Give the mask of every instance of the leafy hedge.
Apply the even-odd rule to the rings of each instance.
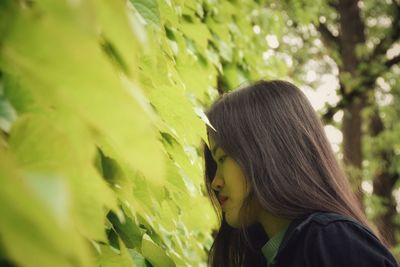
[[[0,264],[25,267],[104,266],[204,266],[207,252],[212,242],[211,230],[217,226],[216,217],[205,194],[200,145],[202,139],[206,140],[204,108],[223,90],[228,90],[248,80],[283,76],[287,71],[283,61],[273,57],[265,62],[261,54],[269,49],[264,38],[266,33],[278,34],[282,20],[279,15],[263,8],[263,1],[173,0],[74,0],[54,1],[2,0],[0,4],[0,129]],[[255,24],[260,30],[253,31]]]

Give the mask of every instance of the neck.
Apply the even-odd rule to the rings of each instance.
[[[258,221],[262,225],[265,232],[270,238],[272,237],[284,229],[290,224],[291,220],[280,217],[275,216],[264,211],[260,214]]]

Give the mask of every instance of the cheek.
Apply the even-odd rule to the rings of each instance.
[[[235,203],[231,202],[232,205],[227,209],[226,210],[224,214],[226,220],[229,225],[235,228],[239,228],[240,226],[240,222],[239,211],[241,210],[243,201],[236,201]],[[243,222],[244,226],[248,226],[253,224],[257,222],[258,220],[257,211],[255,210],[253,205],[251,205],[247,210],[243,209]]]
[[[232,197],[234,198],[235,202],[239,202],[241,203],[245,198],[247,194],[247,188],[246,181],[244,177],[241,173],[235,172],[230,176],[229,187],[231,194],[232,192]]]
[[[234,207],[230,207],[232,208],[226,210],[226,212],[224,212],[225,219],[228,224],[232,227],[237,228],[239,228],[239,208]]]
[[[224,165],[226,166],[224,174],[225,174],[226,184],[229,194],[230,199],[226,206],[225,217],[228,224],[235,228],[239,227],[239,212],[242,206],[244,200],[247,194],[246,183],[245,177],[239,166],[231,163]]]
[[[227,159],[223,169],[225,176],[231,185],[232,184],[233,184],[240,188],[244,188],[246,183],[246,179],[244,173],[240,167],[234,160],[228,159]]]

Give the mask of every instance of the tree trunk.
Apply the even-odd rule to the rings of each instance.
[[[366,97],[362,95],[361,97],[352,98],[348,104],[344,109],[344,114],[342,123],[343,143],[343,158],[350,181],[362,207],[364,207],[363,202],[363,194],[361,188],[362,151],[362,121],[361,112],[366,104]],[[356,56],[356,45],[365,42],[364,27],[360,15],[360,10],[357,4],[358,0],[339,0],[338,10],[340,17],[340,39],[341,59],[342,63],[339,68],[339,75],[341,82],[345,88],[342,88],[342,92],[347,93],[355,89],[350,87],[348,81],[344,78],[350,75],[353,79],[357,74],[357,68],[359,61]]]
[[[343,157],[344,163],[346,167],[347,173],[354,191],[355,192],[360,203],[360,206],[364,208],[363,199],[363,192],[361,187],[362,177],[362,131],[361,133],[362,125],[362,121],[361,112],[365,106],[365,99],[356,98],[348,107],[345,108],[344,113],[342,124],[343,142]]]
[[[367,100],[367,94],[365,89],[359,96],[349,99],[343,110],[344,114],[342,123],[343,143],[343,154],[344,162],[350,181],[363,209],[363,193],[361,188],[362,178],[362,163],[363,159],[362,150],[362,127],[363,123],[361,114],[364,108],[368,105]],[[344,97],[357,88],[350,88],[351,84],[350,80],[358,78],[357,66],[359,65],[359,60],[356,55],[356,46],[365,42],[364,25],[361,19],[357,0],[339,0],[338,10],[340,14],[340,32],[341,36],[340,40],[341,58],[342,63],[339,68],[342,86],[341,91]],[[396,211],[396,203],[392,194],[396,180],[398,175],[389,173],[388,168],[391,157],[391,153],[387,151],[379,151],[377,155],[383,162],[383,168],[374,175],[373,184],[373,193],[382,199],[385,210],[375,218],[376,225],[380,232],[382,237],[386,239],[386,243],[393,246],[396,242],[395,237],[395,225],[393,221]],[[370,128],[372,136],[376,136],[385,130],[377,109],[375,113],[371,119]],[[374,87],[374,82],[369,85]]]
[[[332,119],[333,115],[339,110],[343,110],[342,130],[343,138],[343,161],[347,175],[359,200],[361,207],[365,209],[363,202],[363,193],[361,188],[362,178],[362,164],[363,160],[362,149],[362,137],[369,133],[374,138],[385,130],[379,114],[376,101],[368,98],[367,92],[374,93],[376,79],[382,74],[359,68],[361,60],[365,64],[371,64],[380,60],[387,50],[400,36],[400,23],[393,24],[393,29],[383,38],[379,42],[368,57],[357,58],[356,52],[357,44],[365,45],[365,26],[361,18],[358,0],[340,0],[331,2],[331,6],[335,8],[338,13],[339,21],[339,36],[334,35],[326,24],[320,23],[317,28],[321,35],[325,47],[331,50],[339,69],[340,93],[342,98],[336,106],[329,109],[323,117],[325,122]],[[389,246],[395,245],[395,239],[396,225],[393,221],[396,211],[396,202],[392,194],[396,182],[399,177],[399,173],[390,173],[389,169],[390,163],[395,154],[392,148],[388,148],[384,151],[373,151],[373,158],[382,162],[382,168],[373,175],[373,193],[382,199],[385,210],[374,219],[377,227]],[[370,132],[363,133],[363,110],[368,106],[376,106],[376,111],[370,118]],[[398,23],[400,16],[400,4],[393,1],[393,21]],[[400,61],[400,55],[384,62],[382,66],[388,69]]]
[[[383,166],[374,174],[373,183],[373,193],[381,198],[383,206],[386,209],[374,219],[375,223],[381,234],[386,240],[389,246],[394,246],[396,242],[395,233],[396,226],[394,222],[394,218],[396,214],[396,202],[392,194],[396,182],[398,178],[398,174],[389,172],[389,163],[394,155],[393,151],[377,151],[377,156],[382,159]],[[382,121],[377,107],[371,118],[370,127],[371,136],[375,137],[384,131],[384,125]]]

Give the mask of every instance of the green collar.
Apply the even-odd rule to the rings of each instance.
[[[277,253],[281,242],[284,236],[287,229],[287,226],[286,228],[282,230],[267,241],[267,242],[262,248],[262,252],[264,256],[267,260],[268,264],[271,264],[273,261]]]

